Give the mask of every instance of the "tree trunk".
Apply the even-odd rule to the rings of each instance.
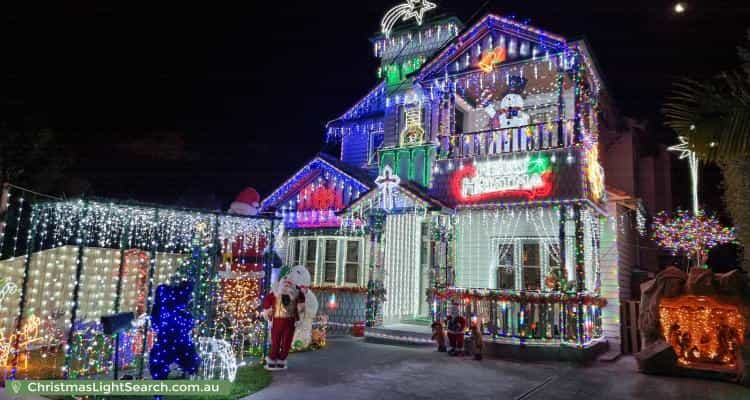
[[[742,268],[746,271],[750,271],[750,239],[750,173],[750,156],[743,156],[732,160],[719,163],[724,176],[724,201],[735,226],[737,235],[737,240],[743,247]]]

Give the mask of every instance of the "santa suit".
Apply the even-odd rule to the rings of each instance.
[[[447,316],[447,329],[450,347],[455,350],[463,349],[464,339],[464,334],[466,326],[466,321],[464,317],[459,315],[455,316]]]
[[[305,297],[301,290],[295,299],[290,299],[286,305],[282,300],[285,295],[277,295],[271,291],[263,300],[263,310],[271,310],[272,325],[271,336],[271,347],[268,357],[272,360],[277,360],[284,361],[287,357],[292,344],[295,327],[295,322],[299,319],[298,306],[305,303]]]

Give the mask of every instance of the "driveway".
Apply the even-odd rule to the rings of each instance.
[[[750,389],[735,384],[702,380],[651,376],[636,373],[633,357],[621,357],[616,363],[596,363],[587,367],[558,362],[520,362],[488,359],[478,362],[470,358],[454,358],[425,347],[403,347],[366,343],[359,339],[343,338],[329,340],[329,348],[320,351],[292,354],[289,359],[289,370],[274,373],[272,385],[246,399],[256,400],[318,399],[322,400],[351,399],[363,400],[368,399],[574,399],[653,399],[657,400],[720,399],[750,399]]]

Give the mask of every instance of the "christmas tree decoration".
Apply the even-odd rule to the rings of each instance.
[[[704,263],[710,249],[718,245],[732,242],[737,239],[734,229],[723,227],[715,217],[706,215],[704,211],[700,210],[697,215],[683,210],[677,210],[672,216],[662,211],[654,217],[652,224],[653,238],[659,246],[668,250],[675,254],[683,254],[693,259],[696,266]]]

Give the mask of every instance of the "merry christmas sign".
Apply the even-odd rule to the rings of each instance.
[[[501,159],[478,161],[460,167],[453,175],[451,179],[451,190],[454,198],[460,203],[474,203],[510,197],[522,197],[531,200],[548,197],[552,192],[552,170],[549,158],[546,154],[524,155],[513,159]]]

